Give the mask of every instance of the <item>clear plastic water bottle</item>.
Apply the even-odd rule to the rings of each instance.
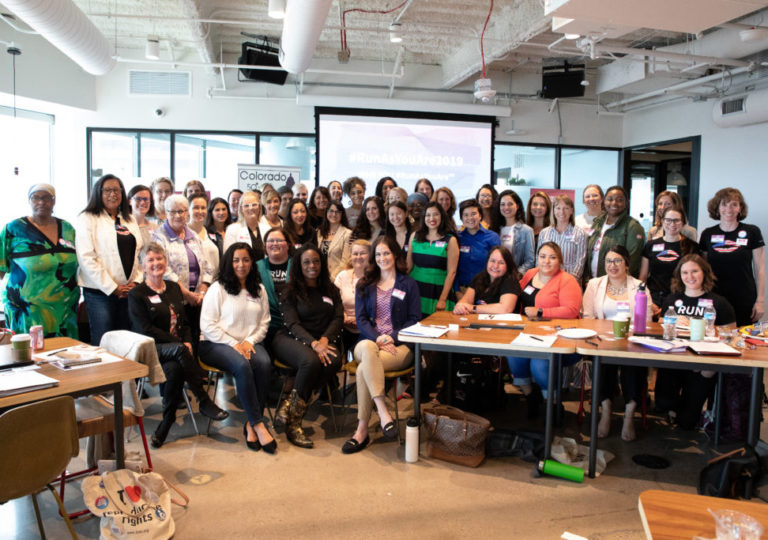
[[[716,339],[717,337],[715,325],[716,317],[716,311],[713,305],[713,301],[710,299],[702,299],[701,303],[704,307],[703,317],[705,321],[705,339]]]
[[[663,339],[668,340],[672,340],[676,338],[676,327],[678,316],[673,306],[670,305],[663,318]]]

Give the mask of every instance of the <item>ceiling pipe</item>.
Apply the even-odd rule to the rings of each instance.
[[[280,44],[279,55],[280,64],[286,71],[296,74],[303,72],[309,67],[321,33],[325,25],[331,6],[332,0],[314,0],[310,2],[298,2],[294,0],[287,3]]]
[[[3,0],[3,4],[28,25],[91,75],[105,75],[115,66],[108,41],[82,11],[70,0]]]

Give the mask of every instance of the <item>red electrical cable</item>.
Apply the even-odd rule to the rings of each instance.
[[[359,12],[375,14],[387,14],[395,11],[401,8],[407,4],[409,0],[405,0],[400,4],[392,9],[386,10],[368,10],[360,8],[354,8],[346,10],[342,12],[342,29],[341,44],[342,50],[349,52],[347,45],[346,34],[346,25],[345,18],[347,13],[354,12]]]
[[[486,72],[484,55],[483,40],[484,34],[488,24],[494,4],[493,0],[490,0],[490,8],[481,34],[480,43],[481,50],[482,70],[482,77],[486,79]]]

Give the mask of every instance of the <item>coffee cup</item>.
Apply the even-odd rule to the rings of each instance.
[[[689,318],[690,332],[690,341],[700,341],[704,339],[705,332],[706,322],[703,318]]]
[[[629,328],[629,319],[625,316],[616,316],[613,320],[613,333],[615,338],[626,338]]]
[[[11,337],[12,356],[14,360],[19,361],[29,360],[31,357],[31,336],[28,334],[18,334]]]

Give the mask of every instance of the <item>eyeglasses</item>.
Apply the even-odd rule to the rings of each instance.
[[[605,264],[608,265],[619,265],[623,263],[624,259],[621,258],[617,259],[609,259],[605,258]]]
[[[241,206],[242,208],[247,210],[248,209],[256,208],[260,207],[260,203],[250,203],[248,204],[242,204]]]
[[[334,209],[330,209],[327,212],[327,214],[341,215],[341,211]]]
[[[679,218],[664,218],[663,221],[666,224],[672,225],[675,224],[679,224],[683,221]]]
[[[173,215],[183,215],[187,213],[189,211],[186,209],[182,209],[184,210],[171,210],[167,212],[168,214]]]
[[[117,188],[103,188],[102,191],[103,193],[110,194],[117,194],[121,192],[121,189]]]
[[[135,202],[144,203],[148,203],[150,202],[150,198],[146,197],[142,197],[134,196],[133,199]]]
[[[286,243],[286,240],[280,239],[270,239],[266,241],[266,244],[279,244]]]
[[[54,197],[48,194],[44,195],[32,195],[30,198],[31,201],[37,203],[37,202],[41,202],[48,203],[53,201]]]

